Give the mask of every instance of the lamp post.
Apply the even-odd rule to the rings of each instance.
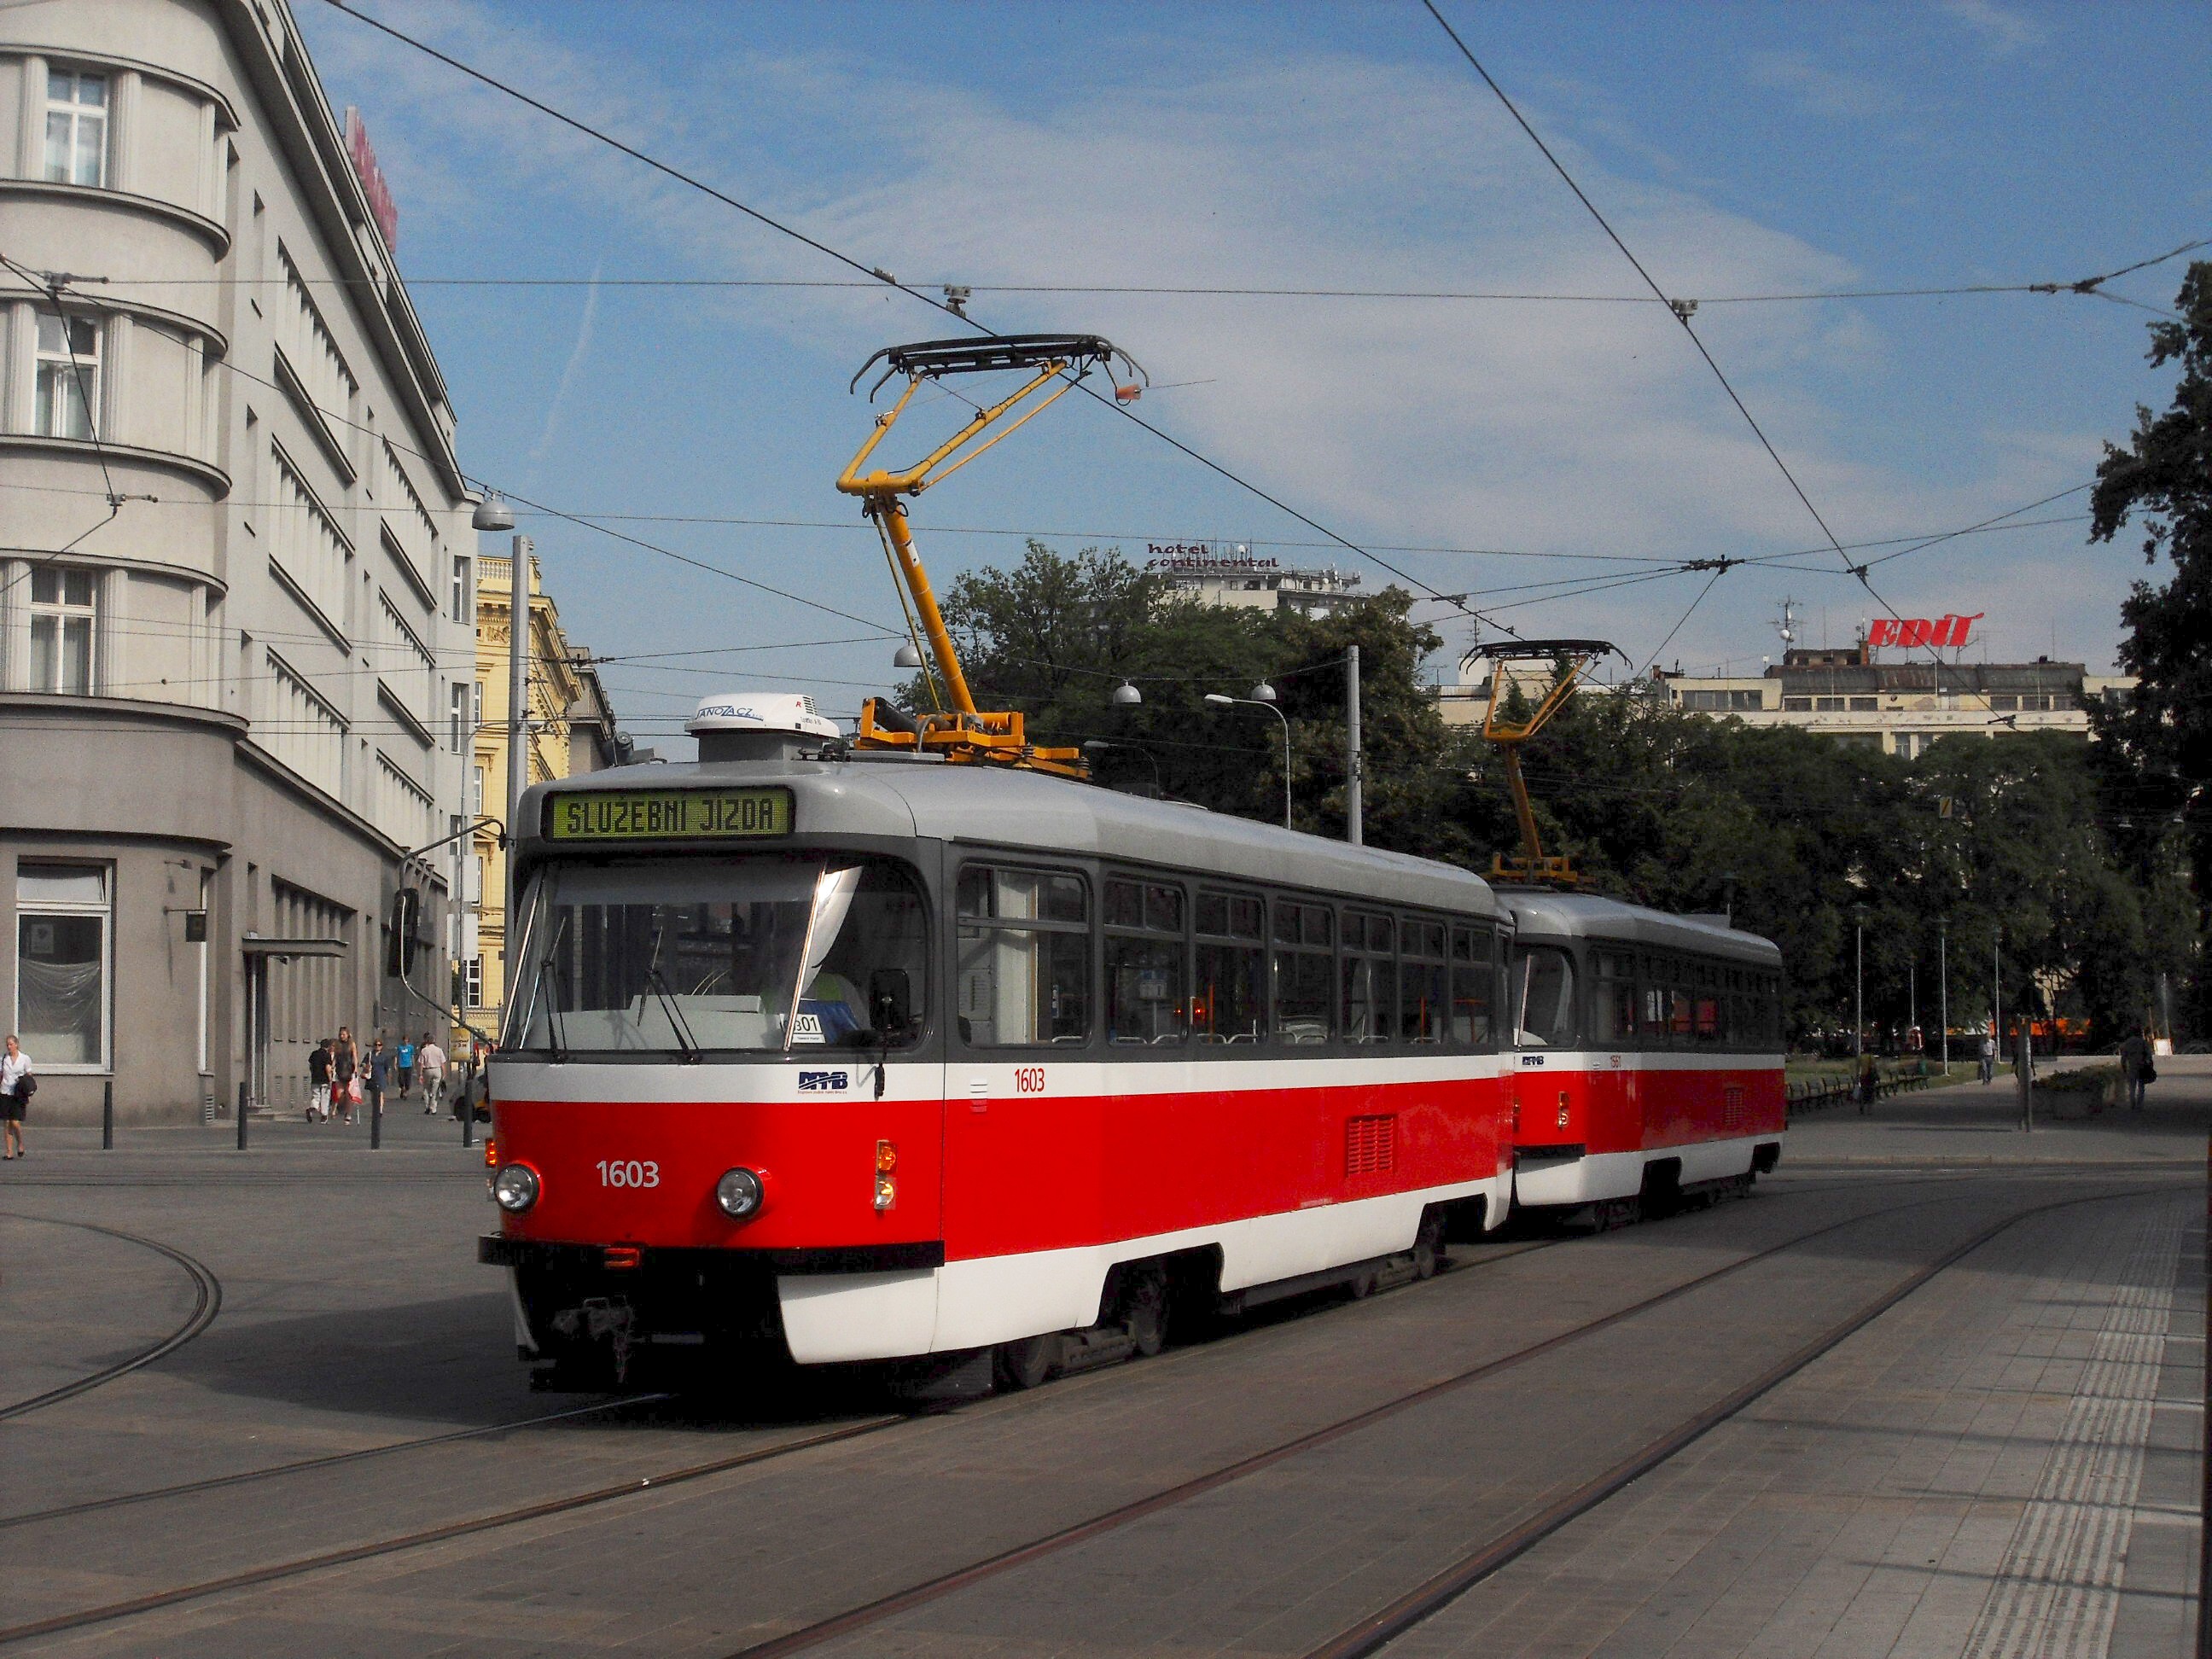
[[[1150,750],[1136,744],[1093,738],[1083,741],[1081,747],[1086,754],[1102,753],[1110,750],[1126,750],[1143,755],[1151,764],[1155,785],[1155,799],[1164,799],[1164,785],[1158,759]]]
[[[1206,694],[1205,703],[1218,707],[1241,705],[1261,707],[1274,714],[1283,725],[1284,771],[1284,828],[1291,829],[1291,732],[1287,718],[1277,704],[1274,689],[1267,682],[1263,681],[1254,688],[1252,696],[1239,698],[1220,694]]]

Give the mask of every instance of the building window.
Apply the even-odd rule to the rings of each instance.
[[[45,177],[49,180],[97,186],[105,184],[109,81],[103,76],[51,68],[48,72]]]
[[[1844,708],[1844,698],[1832,696],[1815,698],[1814,702],[1816,712],[1841,712]]]
[[[56,1070],[104,1070],[107,1060],[110,871],[106,866],[23,863],[16,877],[18,924],[15,1028],[25,1052],[41,1067]]]
[[[94,320],[79,316],[41,313],[38,320],[35,392],[35,430],[39,435],[86,440],[94,437],[100,415],[100,326]]]
[[[1781,702],[1784,712],[1812,712],[1813,700],[1806,696],[1784,696]]]
[[[456,557],[452,562],[452,575],[450,605],[450,618],[456,623],[471,623],[473,620],[470,560],[465,557]]]
[[[460,969],[463,1007],[471,1010],[480,1010],[483,1006],[483,964],[481,957],[472,957],[463,961]]]
[[[455,754],[465,752],[469,734],[469,719],[470,687],[465,684],[457,683],[449,686],[449,746]]]
[[[30,634],[30,690],[79,696],[91,696],[94,686],[97,582],[92,570],[47,566],[34,568],[32,574]]]
[[[1872,696],[1855,696],[1849,699],[1849,707],[1851,711],[1863,712],[1879,710],[1879,698]]]
[[[1989,705],[1992,711],[2014,711],[2020,708],[2020,700],[2017,696],[1993,695],[1989,697]]]

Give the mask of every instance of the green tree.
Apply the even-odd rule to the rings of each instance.
[[[2177,367],[2173,402],[2162,414],[2139,406],[2136,428],[2125,448],[2107,444],[2093,496],[2092,539],[2109,542],[2130,524],[2140,532],[2146,564],[2168,563],[2166,580],[2137,580],[2123,607],[2122,664],[2141,681],[2130,707],[2097,713],[2102,735],[2117,744],[2138,774],[2130,791],[2140,806],[2161,818],[2179,813],[2196,884],[2197,931],[2204,930],[2204,904],[2212,896],[2212,804],[2204,794],[2212,780],[2212,263],[2195,262],[2182,282],[2176,305],[2180,319],[2151,325],[2148,360],[2154,367]],[[2199,979],[2199,1007],[2212,1006],[2212,990]]]

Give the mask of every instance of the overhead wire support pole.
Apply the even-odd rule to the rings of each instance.
[[[521,798],[528,786],[528,710],[529,635],[532,621],[530,563],[535,546],[530,538],[518,534],[512,541],[509,619],[509,702],[507,724],[507,762],[506,821],[511,835],[520,830]],[[514,861],[511,856],[506,860],[506,922],[511,927],[517,909]]]
[[[1363,811],[1363,768],[1361,709],[1361,665],[1359,647],[1355,644],[1348,647],[1346,660],[1346,839],[1354,846],[1364,844]]]

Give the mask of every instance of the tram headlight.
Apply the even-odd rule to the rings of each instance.
[[[761,1176],[752,1170],[741,1167],[727,1170],[716,1183],[715,1194],[718,1206],[731,1219],[745,1220],[759,1211],[764,1200],[764,1186]]]
[[[519,1213],[531,1209],[539,1199],[541,1184],[538,1173],[526,1164],[510,1164],[501,1170],[492,1182],[492,1196],[499,1206],[511,1213]]]

